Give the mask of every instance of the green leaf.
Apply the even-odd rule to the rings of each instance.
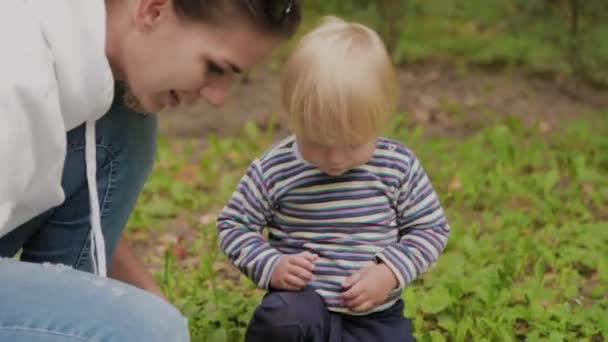
[[[444,312],[438,314],[436,318],[438,322],[437,321],[438,326],[439,326],[444,329],[450,333],[456,333],[457,323],[456,321],[451,314]]]
[[[471,317],[468,316],[458,323],[458,326],[456,334],[455,339],[456,342],[465,342],[467,339],[467,335],[472,332],[473,325],[473,321]]]
[[[543,186],[545,194],[546,193],[547,193],[553,189],[553,188],[557,183],[560,177],[559,170],[555,169],[552,169],[546,174]]]
[[[430,332],[430,337],[432,342],[446,342],[446,338],[440,332],[436,330]]]
[[[434,288],[429,292],[426,295],[423,301],[422,300],[421,308],[423,312],[431,314],[436,314],[446,309],[452,302],[452,298],[449,292],[444,286],[439,286]]]
[[[556,331],[552,331],[549,335],[549,341],[554,342],[561,342],[565,340],[566,336],[566,335]]]
[[[244,127],[244,131],[247,137],[250,141],[256,141],[259,135],[259,130],[255,122],[251,121],[247,121],[249,122],[246,122]]]
[[[227,342],[228,340],[228,335],[225,329],[223,328],[219,328],[213,332],[209,339],[210,342]]]

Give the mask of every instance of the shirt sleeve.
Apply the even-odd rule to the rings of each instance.
[[[32,140],[28,137],[29,133],[27,126],[22,114],[13,106],[9,105],[3,100],[0,104],[0,219],[0,235],[3,235],[9,227],[5,227],[21,195],[25,190],[30,182],[33,175],[33,168],[34,164],[31,144]],[[3,97],[7,94],[1,94]]]
[[[0,133],[0,236],[7,232],[7,222],[33,179],[36,166],[35,141],[44,139],[33,132],[32,126],[38,124],[44,127],[45,123],[40,123],[44,117],[61,117],[57,100],[55,96],[56,81],[53,72],[53,65],[40,34],[31,23],[21,16],[24,12],[22,3],[9,1],[0,5],[0,43],[3,47],[0,56]]]
[[[219,216],[217,222],[217,231],[221,248],[231,261],[259,287],[264,289],[268,289],[272,273],[281,253],[270,245],[263,237],[261,233],[266,226],[271,215],[272,206],[265,183],[260,163],[257,159],[251,165],[239,183],[231,198]]]
[[[417,278],[419,274],[424,272],[435,262],[446,246],[450,231],[450,228],[436,194],[425,172],[417,159],[412,156],[412,163],[399,190],[399,195],[397,199],[399,238],[398,242],[386,248],[376,255],[376,262],[385,263],[393,272],[397,278],[401,289]]]

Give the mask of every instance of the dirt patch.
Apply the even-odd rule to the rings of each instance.
[[[572,80],[529,76],[516,71],[503,70],[465,69],[442,63],[432,63],[412,66],[398,70],[399,94],[398,110],[408,114],[408,124],[424,124],[428,132],[442,134],[462,134],[482,125],[484,121],[496,115],[511,115],[519,117],[528,124],[539,123],[541,130],[551,129],[565,119],[582,117],[588,114],[608,110],[608,90],[595,88],[585,83]],[[188,108],[180,108],[163,114],[161,118],[161,132],[167,137],[202,137],[207,133],[232,134],[247,120],[253,120],[263,127],[267,124],[271,114],[282,117],[278,74],[267,67],[261,67],[252,71],[247,81],[235,85],[229,101],[221,108],[213,108],[203,104]],[[278,128],[285,132],[280,120]]]

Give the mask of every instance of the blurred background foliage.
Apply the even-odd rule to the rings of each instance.
[[[391,52],[396,64],[403,65],[433,59],[445,59],[485,66],[513,66],[524,67],[529,72],[543,74],[574,75],[598,85],[608,85],[608,1],[604,0],[356,0],[342,1],[304,0],[306,28],[315,23],[320,16],[332,14],[367,24],[381,33]]]

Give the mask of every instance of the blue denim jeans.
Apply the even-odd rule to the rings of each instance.
[[[175,308],[163,300],[142,290],[108,278],[102,278],[87,272],[79,271],[63,266],[24,262],[11,259],[0,259],[0,341],[21,342],[132,342],[140,341],[153,342],[179,342],[188,341],[187,322]]]
[[[91,272],[89,204],[84,156],[85,130],[83,125],[67,133],[68,148],[62,181],[66,199],[63,204],[37,216],[0,239],[0,257],[13,257],[21,249],[20,261],[3,259],[0,263],[0,341],[187,341],[187,321],[169,304],[144,291],[110,279],[103,279],[86,272]],[[121,90],[118,86],[115,100],[110,110],[96,124],[97,150],[97,180],[102,224],[106,245],[106,253],[109,264],[115,247],[154,162],[157,127],[156,115],[144,116],[129,109],[123,103]],[[75,269],[64,268],[41,263],[63,264]]]

